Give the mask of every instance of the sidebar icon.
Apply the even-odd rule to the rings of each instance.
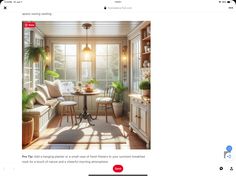
[[[231,153],[233,148],[231,148],[233,147],[229,145],[226,147],[226,151],[224,151],[224,158],[229,160],[232,159],[232,153]]]

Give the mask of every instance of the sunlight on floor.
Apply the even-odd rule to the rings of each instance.
[[[114,143],[116,142],[110,143],[98,143],[94,142],[86,143],[78,143],[68,144],[64,143],[58,144],[52,144],[48,143],[51,138],[60,130],[65,127],[58,127],[59,118],[57,115],[49,124],[48,128],[43,132],[39,139],[29,146],[24,149],[36,149],[40,150],[47,149],[61,150],[63,149],[70,150],[68,149],[75,150],[108,150],[115,149],[113,150],[141,149],[146,149],[146,144],[134,133],[129,131],[128,120],[127,118],[116,118],[115,121],[117,125],[116,125],[121,131],[124,137],[126,137],[124,143]],[[79,128],[82,128],[82,126],[75,126],[71,128],[68,129],[72,130],[75,130]],[[110,133],[108,132],[102,132],[101,134],[105,135],[105,136]],[[97,133],[94,130],[92,136]],[[84,125],[83,126],[83,128],[87,128]]]

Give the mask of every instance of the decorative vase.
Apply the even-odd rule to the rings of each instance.
[[[148,61],[146,60],[144,60],[143,65],[144,68],[148,67]]]

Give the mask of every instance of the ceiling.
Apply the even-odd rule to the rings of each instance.
[[[91,37],[124,37],[128,34],[136,27],[142,22],[140,21],[91,21],[87,22],[83,21],[64,21],[66,22],[58,21],[40,21],[36,22],[36,24],[37,28],[47,37],[84,37],[86,34],[86,30],[81,26],[85,23],[91,23],[92,27],[88,30],[88,36]]]

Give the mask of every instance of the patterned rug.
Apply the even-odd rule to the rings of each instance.
[[[62,124],[60,128],[58,124],[58,126],[56,130],[52,135],[48,143],[51,144],[125,144],[126,142],[126,138],[127,134],[124,130],[122,125],[117,125],[114,120],[112,116],[108,116],[108,123],[106,123],[106,121],[105,116],[98,116],[98,118],[97,119],[92,121],[92,123],[96,125],[94,126],[90,126],[87,121],[88,120],[84,120],[78,125],[74,125],[72,128],[71,120],[69,117],[69,122],[67,122],[67,118],[63,116]]]

